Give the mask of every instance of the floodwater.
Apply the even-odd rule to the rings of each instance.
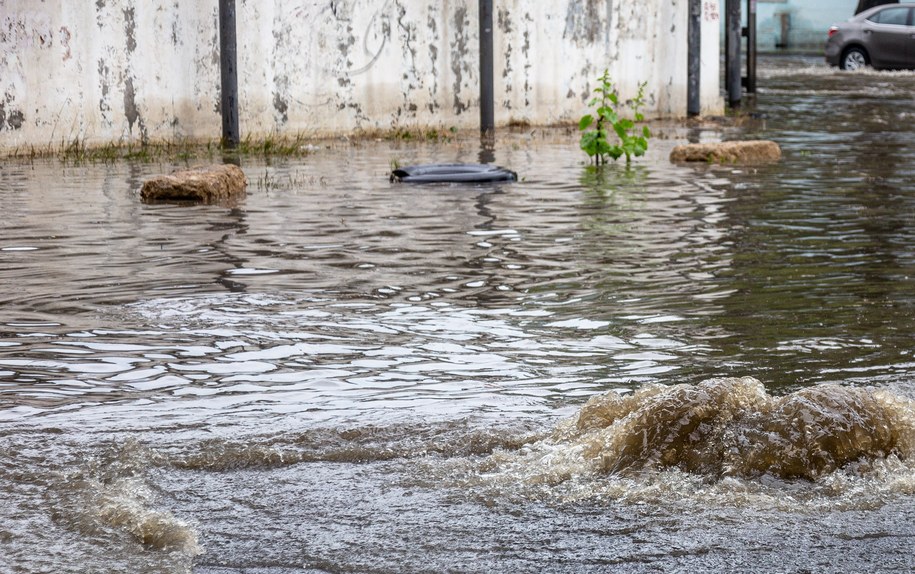
[[[0,572],[394,573],[441,572],[907,572],[915,568],[915,360],[912,342],[915,320],[915,74],[829,71],[817,57],[763,59],[757,96],[746,121],[660,127],[647,157],[594,172],[585,166],[573,132],[532,130],[499,136],[494,162],[520,172],[521,182],[488,186],[412,186],[388,182],[391,164],[478,160],[474,142],[367,142],[321,150],[303,159],[244,162],[250,193],[238,206],[143,205],[137,195],[143,178],[176,166],[156,164],[75,165],[41,161],[0,163]],[[781,163],[748,167],[670,165],[669,149],[687,140],[773,138],[784,149]]]

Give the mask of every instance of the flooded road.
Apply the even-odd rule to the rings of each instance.
[[[763,59],[753,114],[734,125],[660,126],[645,159],[595,172],[587,168],[573,132],[554,130],[500,135],[494,162],[519,172],[521,182],[486,186],[411,186],[387,182],[392,164],[479,160],[475,142],[368,142],[322,150],[303,159],[245,161],[249,194],[238,207],[143,205],[137,194],[144,178],[176,167],[162,164],[71,165],[50,161],[0,163],[0,490],[0,572],[191,572],[212,574],[318,572],[903,572],[915,569],[915,394],[912,334],[915,330],[915,73],[838,73],[811,57]],[[679,142],[761,137],[782,145],[781,163],[751,167],[670,165],[667,154]]]

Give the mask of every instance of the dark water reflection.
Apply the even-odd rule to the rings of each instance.
[[[564,480],[532,480],[528,469],[497,466],[501,452],[536,452],[532,444],[597,392],[702,381],[712,376],[753,375],[775,396],[820,383],[871,386],[913,399],[911,333],[915,332],[914,150],[915,74],[903,73],[838,74],[813,58],[767,60],[752,116],[739,126],[659,127],[648,156],[628,168],[588,169],[569,130],[500,134],[490,153],[523,176],[517,184],[476,187],[400,185],[386,180],[392,162],[479,161],[478,142],[368,142],[319,151],[303,160],[245,161],[250,194],[238,207],[142,205],[137,193],[143,179],[173,165],[69,165],[52,162],[3,163],[0,172],[0,483],[10,502],[0,509],[0,570],[75,572],[90,570],[235,572],[614,571],[898,571],[912,568],[914,474],[908,462],[891,457],[864,471],[847,469],[816,482],[708,477],[670,470],[639,479],[566,475],[569,452],[550,451],[538,461]],[[782,145],[784,160],[768,166],[674,166],[665,158],[677,142],[721,138],[771,138]]]

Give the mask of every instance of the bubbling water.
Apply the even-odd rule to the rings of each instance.
[[[559,423],[549,436],[513,452],[497,452],[483,463],[482,473],[491,484],[517,482],[549,488],[566,483],[601,483],[600,492],[613,495],[611,484],[615,484],[620,496],[631,496],[633,484],[645,486],[661,476],[706,484],[739,484],[745,490],[768,480],[796,480],[823,485],[842,473],[874,474],[891,467],[911,475],[908,461],[915,456],[915,402],[880,389],[824,384],[781,396],[771,396],[759,380],[745,377],[708,379],[696,385],[647,385],[630,394],[611,392],[593,397],[573,416]],[[600,477],[614,478],[608,482]]]
[[[710,379],[697,385],[650,386],[624,397],[612,392],[592,398],[569,424],[557,431],[557,436],[582,444],[588,458],[599,462],[602,471],[615,473],[651,468],[674,467],[690,472],[715,476],[757,476],[768,473],[783,478],[813,479],[859,459],[886,458],[890,453],[905,459],[912,454],[912,402],[879,390],[829,385],[807,388],[783,397],[771,397],[758,380],[747,377]]]

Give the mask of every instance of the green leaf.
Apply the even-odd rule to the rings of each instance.
[[[591,131],[592,132],[587,132],[582,135],[580,141],[580,147],[589,157],[593,157],[598,152],[598,137],[597,132]]]
[[[636,156],[641,156],[645,154],[647,150],[647,142],[640,138],[635,142],[632,153]]]
[[[609,122],[615,124],[618,120],[618,116],[615,111],[611,108],[607,106],[601,106],[597,111],[600,117]]]
[[[590,114],[585,114],[581,119],[579,123],[579,130],[584,131],[593,124],[594,120]]]
[[[614,130],[619,138],[624,142],[628,140],[629,138],[628,130],[625,124],[624,125],[623,121],[614,124]]]

